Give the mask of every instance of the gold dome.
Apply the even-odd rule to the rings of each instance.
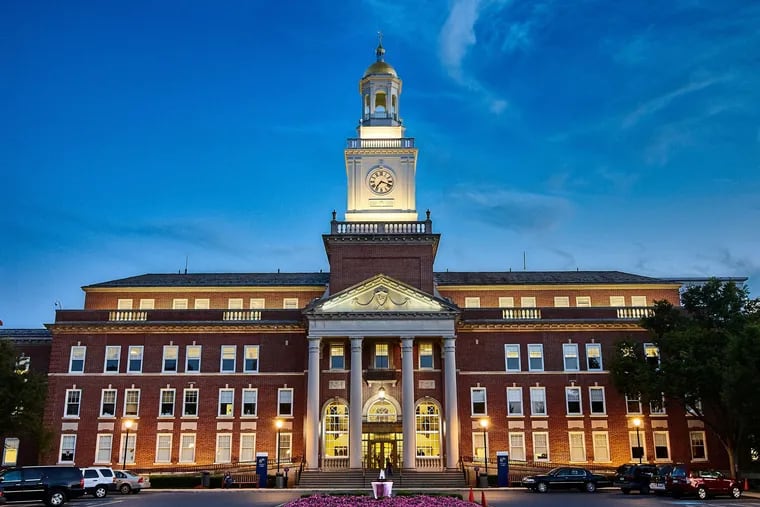
[[[394,77],[398,77],[398,76],[394,68],[389,64],[383,61],[377,61],[369,66],[365,72],[363,77],[365,78],[371,75],[385,74],[389,74]]]

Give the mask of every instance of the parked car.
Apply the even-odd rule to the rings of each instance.
[[[650,494],[650,484],[652,477],[656,470],[656,466],[648,464],[624,464],[617,468],[613,481],[613,486],[619,487],[624,494],[628,494],[633,490],[637,490],[642,494]]]
[[[532,491],[536,491],[544,493],[551,489],[569,489],[576,488],[591,493],[595,491],[600,484],[606,485],[609,481],[604,477],[593,473],[585,468],[575,467],[556,467],[545,474],[535,475],[526,477],[522,480],[522,484]]]
[[[15,501],[25,501],[40,500],[50,507],[59,507],[69,500],[80,497],[84,494],[84,479],[80,469],[72,466],[32,466],[9,468],[0,474],[0,486],[3,491],[3,496],[8,502]]]
[[[657,466],[655,471],[652,476],[649,487],[656,495],[663,495],[668,492],[669,492],[672,487],[672,479],[671,475],[673,468],[677,465],[671,464],[662,464]]]
[[[6,499],[3,492],[3,489],[0,485],[0,505],[2,505],[6,503]]]
[[[107,496],[108,492],[116,490],[116,477],[113,470],[108,467],[87,467],[81,469],[83,474],[85,493],[90,494],[97,498],[103,498]]]
[[[127,494],[131,493],[136,494],[142,490],[150,487],[150,482],[143,477],[135,474],[126,470],[116,470],[114,471],[116,478],[116,489],[123,494]]]
[[[720,472],[712,469],[701,469],[687,465],[676,465],[673,469],[671,473],[670,491],[675,499],[684,495],[695,495],[700,499],[705,499],[712,496],[727,495],[737,499],[741,497],[742,492],[742,488],[738,481],[725,476]]]

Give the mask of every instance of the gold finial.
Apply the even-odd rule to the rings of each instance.
[[[378,31],[378,45],[376,49],[376,53],[377,61],[380,62],[384,61],[384,55],[385,51],[382,45],[382,43],[383,35],[381,31]]]

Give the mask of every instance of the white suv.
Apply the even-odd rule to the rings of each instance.
[[[85,494],[91,494],[97,498],[102,498],[106,497],[109,491],[115,491],[116,487],[116,477],[114,472],[111,468],[105,467],[87,467],[81,469],[84,479],[84,484]]]

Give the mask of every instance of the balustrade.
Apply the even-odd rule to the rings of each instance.
[[[117,310],[109,312],[109,321],[147,321],[147,311],[141,310]]]

